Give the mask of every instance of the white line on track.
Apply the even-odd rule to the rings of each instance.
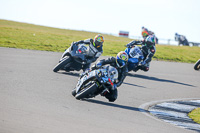
[[[200,124],[196,123],[190,118],[188,117],[188,113],[192,111],[194,109],[200,107],[200,100],[194,100],[189,99],[185,100],[171,100],[164,102],[166,101],[157,101],[144,104],[139,107],[148,110],[148,112],[146,112],[142,111],[147,115],[152,117],[153,116],[159,119],[164,121],[175,125],[180,127],[200,132]]]

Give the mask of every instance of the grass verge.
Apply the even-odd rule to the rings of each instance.
[[[193,110],[187,115],[192,119],[194,120],[192,121],[196,121],[195,122],[200,124],[200,108],[197,108]]]
[[[63,52],[67,48],[68,48],[73,41],[83,40],[88,38],[92,38],[98,33],[82,31],[69,30],[42,26],[30,24],[11,21],[5,20],[0,20],[0,47],[20,48],[23,49],[41,50],[48,51]],[[195,63],[200,57],[200,47],[176,46],[156,45],[156,51],[155,55],[153,59],[156,60],[160,60],[180,62]],[[105,40],[103,49],[104,51],[103,56],[115,56],[120,51],[124,51],[125,49],[124,45],[125,45],[132,40],[128,38],[112,36],[112,35],[103,34]]]

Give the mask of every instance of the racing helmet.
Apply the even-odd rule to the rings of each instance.
[[[122,51],[118,53],[116,57],[116,63],[119,68],[121,68],[125,66],[128,60],[128,54],[126,52]]]
[[[102,46],[104,41],[104,37],[101,35],[99,34],[94,37],[94,42],[93,43],[94,47],[98,48]]]
[[[142,30],[142,35],[143,37],[147,37],[149,34],[146,30]]]
[[[145,41],[146,41],[145,45],[148,47],[151,47],[155,45],[156,41],[156,39],[154,35],[150,35],[152,36],[148,36]]]

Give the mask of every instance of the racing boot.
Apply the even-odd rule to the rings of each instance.
[[[108,92],[109,94],[108,90],[105,89],[100,95],[103,96],[105,96]]]

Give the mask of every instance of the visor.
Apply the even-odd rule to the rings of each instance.
[[[94,44],[94,46],[98,48],[98,47],[102,46],[103,42],[101,42],[95,41]]]

